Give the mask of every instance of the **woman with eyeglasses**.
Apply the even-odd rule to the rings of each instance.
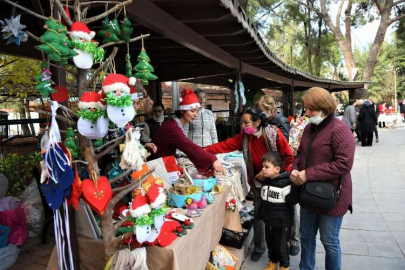
[[[253,222],[254,228],[254,249],[251,257],[252,261],[258,261],[266,249],[265,233],[265,229],[263,221],[259,220],[258,211],[261,199],[260,193],[262,185],[262,182],[265,178],[262,171],[262,158],[264,154],[270,151],[275,151],[280,153],[283,157],[285,161],[283,171],[290,171],[294,159],[288,143],[280,129],[276,127],[267,124],[266,115],[259,109],[255,107],[249,107],[242,112],[240,121],[243,131],[239,134],[222,142],[214,144],[205,148],[206,151],[213,154],[226,153],[238,150],[242,151],[248,172],[248,180],[252,190],[254,199],[255,214]]]
[[[141,141],[144,143],[150,143],[156,131],[159,129],[163,122],[167,120],[164,116],[164,105],[161,103],[156,103],[153,105],[152,114],[152,118],[148,119],[145,123],[144,129],[143,129]]]
[[[198,99],[194,92],[190,89],[186,89],[182,92],[179,106],[179,110],[175,111],[175,117],[164,122],[161,127],[157,130],[152,139],[152,143],[156,145],[157,151],[149,157],[149,160],[169,156],[175,155],[177,150],[179,150],[186,154],[187,156],[199,171],[205,172],[211,169],[215,171],[222,172],[224,168],[214,155],[206,151],[186,137],[184,133],[184,126],[188,123],[192,122],[196,117],[200,106]]]

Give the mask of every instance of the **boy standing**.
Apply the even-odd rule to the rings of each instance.
[[[283,168],[284,160],[280,153],[276,152],[268,152],[262,157],[263,171],[265,178],[261,191],[262,202],[261,203],[260,214],[265,224],[265,233],[268,250],[269,262],[264,270],[277,270],[280,262],[280,270],[289,270],[290,261],[289,258],[289,252],[287,244],[289,239],[294,219],[294,205],[298,203],[299,187],[291,183],[289,173],[285,172],[281,173],[281,168]]]

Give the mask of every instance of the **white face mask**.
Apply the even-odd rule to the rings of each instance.
[[[268,120],[269,117],[270,119],[271,114],[266,112],[263,112]]]
[[[309,120],[310,122],[315,125],[318,125],[324,120],[322,111],[317,115],[309,118]]]

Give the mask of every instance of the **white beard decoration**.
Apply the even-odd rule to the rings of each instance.
[[[73,57],[73,61],[76,66],[81,69],[90,69],[93,65],[94,61],[92,55],[84,51],[76,49],[74,49],[78,54],[78,55]]]

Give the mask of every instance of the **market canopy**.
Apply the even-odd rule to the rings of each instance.
[[[350,90],[364,87],[363,82],[344,82],[317,77],[294,68],[286,64],[276,57],[268,48],[250,19],[244,12],[236,0],[133,0],[133,3],[126,7],[126,14],[134,24],[134,34],[149,33],[151,36],[145,40],[145,46],[160,81],[184,81],[224,86],[232,86],[229,80],[235,80],[240,75],[247,89],[273,88],[294,89],[290,91],[301,91],[314,86],[322,87],[331,91]],[[23,56],[41,58],[40,52],[34,49],[35,41],[31,40],[18,46],[6,44],[1,40],[1,52]],[[43,31],[43,21],[26,14],[32,23],[27,24],[31,32],[40,35]],[[116,60],[118,72],[124,72],[126,51],[123,44]],[[95,3],[88,11],[87,18],[104,10],[105,5]],[[26,3],[28,8],[41,14],[42,8],[39,1],[32,0]],[[130,44],[130,51],[134,58],[141,48],[140,42]],[[88,24],[93,31],[101,27],[99,22]],[[10,16],[9,9],[2,9],[2,17]]]

